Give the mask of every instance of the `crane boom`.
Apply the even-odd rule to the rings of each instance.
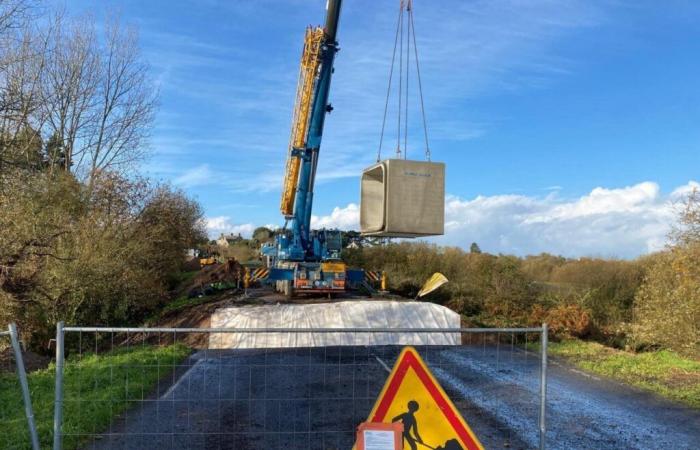
[[[280,259],[300,261],[322,259],[310,237],[310,225],[315,177],[325,117],[332,109],[328,101],[334,59],[337,48],[336,36],[341,4],[341,0],[328,0],[325,27],[307,28],[302,54],[287,162],[280,210],[290,224],[291,238],[280,251]]]
[[[319,55],[324,37],[323,28],[319,27],[313,28],[308,26],[305,36],[299,73],[296,98],[293,115],[291,133],[280,208],[283,215],[287,218],[293,217],[293,209],[298,181],[301,160],[297,152],[301,149],[305,149],[312,103],[314,86],[319,63]]]

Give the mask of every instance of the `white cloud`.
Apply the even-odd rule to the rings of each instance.
[[[478,242],[482,249],[495,253],[531,254],[545,252],[574,256],[595,255],[617,257],[633,257],[663,248],[666,236],[675,217],[672,194],[663,196],[657,183],[645,182],[631,186],[613,189],[597,187],[588,194],[576,199],[566,199],[554,194],[544,197],[532,197],[517,195],[480,196],[470,201],[452,196],[446,199],[446,235],[435,239],[439,243],[466,247],[472,242]]]
[[[675,201],[682,200],[688,196],[692,191],[700,191],[700,183],[693,181],[689,181],[688,183],[677,188],[670,195],[671,199]]]
[[[545,197],[514,195],[478,196],[470,200],[448,195],[445,208],[446,234],[431,240],[443,245],[455,245],[467,249],[472,242],[478,242],[481,248],[492,253],[536,254],[542,252],[554,253],[572,257],[581,256],[634,257],[664,248],[666,236],[676,217],[675,205],[682,195],[699,186],[697,182],[691,181],[666,195],[662,194],[657,183],[645,182],[622,188],[596,188],[586,195],[572,199],[560,197],[558,193],[551,193]],[[312,218],[313,227],[335,227],[343,229],[358,229],[359,207],[353,203],[343,208],[337,206],[329,215]]]
[[[343,208],[335,207],[330,215],[318,217],[312,214],[311,225],[313,229],[326,228],[336,228],[346,230],[355,230],[359,229],[359,208],[357,204],[352,203]]]
[[[213,174],[208,164],[202,164],[186,171],[174,179],[174,184],[187,188],[210,184]]]
[[[217,216],[213,217],[209,217],[205,218],[205,225],[207,233],[210,238],[215,238],[222,234],[240,234],[244,237],[249,238],[252,234],[256,227],[257,226],[251,223],[237,224],[233,223],[229,216]]]

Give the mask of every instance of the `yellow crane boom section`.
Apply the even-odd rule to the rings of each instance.
[[[293,148],[304,148],[306,144],[308,125],[313,99],[314,86],[319,64],[319,55],[324,35],[323,27],[308,27],[305,34],[304,46],[302,54],[296,97],[293,115],[288,157],[286,164],[280,210],[285,217],[292,216],[300,166],[300,157],[292,154]]]

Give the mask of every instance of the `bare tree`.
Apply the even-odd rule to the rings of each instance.
[[[41,132],[46,119],[41,107],[41,77],[45,70],[48,41],[41,36],[37,36],[33,27],[29,26],[19,31],[12,30],[7,33],[12,35],[0,35],[2,47],[0,54],[0,165],[18,166],[25,165],[28,160],[38,158],[41,151]]]
[[[157,104],[157,92],[149,76],[149,66],[142,60],[138,46],[138,37],[135,29],[122,27],[118,20],[111,20],[106,27],[104,47],[101,52],[99,77],[94,108],[95,115],[89,127],[86,144],[88,161],[87,167],[90,182],[102,169],[121,170],[144,157],[145,146],[152,125]]]
[[[30,11],[34,2],[29,0],[0,0],[0,93],[2,93],[2,103],[0,103],[0,111],[5,117],[8,111],[14,111],[21,109],[16,106],[18,102],[17,97],[19,92],[24,92],[24,89],[19,89],[19,85],[27,78],[27,64],[36,61],[37,56],[34,36],[30,32]]]
[[[122,25],[115,18],[106,23],[104,36],[98,36],[93,18],[87,16],[76,19],[57,13],[47,21],[23,20],[33,0],[0,0],[0,165],[27,165],[26,160],[39,161],[50,168],[58,165],[67,170],[71,170],[90,186],[99,171],[123,171],[144,157],[157,103],[157,91],[149,75],[149,67],[140,55],[136,30]]]
[[[83,137],[89,130],[95,115],[94,108],[97,102],[96,95],[100,72],[97,38],[93,21],[87,17],[67,22],[61,14],[56,14],[52,22],[54,30],[51,49],[43,76],[42,89],[42,101],[47,119],[46,134],[57,140],[54,144],[60,146],[64,156],[60,161],[64,170],[70,170],[75,158],[79,158],[87,150]],[[57,163],[57,158],[51,156],[48,161],[51,166]]]

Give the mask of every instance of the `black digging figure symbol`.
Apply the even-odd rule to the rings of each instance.
[[[396,422],[401,421],[403,425],[403,438],[409,445],[412,450],[417,450],[417,446],[416,443],[420,443],[427,446],[427,445],[423,443],[423,439],[421,438],[418,430],[418,426],[415,414],[419,409],[419,404],[414,400],[408,401],[408,411],[397,416],[392,419],[392,422]]]
[[[415,415],[415,413],[419,410],[420,406],[417,401],[412,400],[407,403],[408,411],[398,415],[392,419],[392,422],[396,422],[401,421],[403,425],[403,438],[408,444],[411,450],[417,450],[417,442],[431,450],[464,450],[456,439],[450,439],[442,446],[436,448],[426,444],[420,436],[418,429],[418,424]]]

